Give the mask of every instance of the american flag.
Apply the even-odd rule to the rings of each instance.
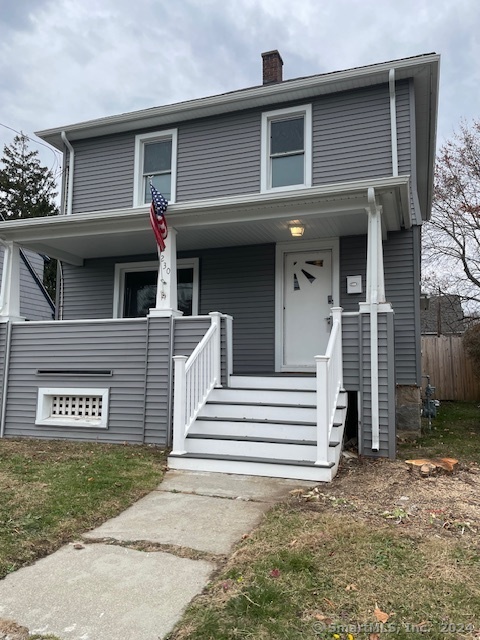
[[[168,204],[167,200],[156,190],[152,183],[150,183],[150,188],[152,197],[152,201],[150,209],[150,222],[160,251],[165,251],[165,240],[168,234],[168,229],[165,214]]]

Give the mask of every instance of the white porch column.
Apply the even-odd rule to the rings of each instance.
[[[149,316],[159,317],[183,315],[178,309],[177,290],[177,274],[176,263],[177,259],[176,242],[176,238],[177,232],[175,228],[169,228],[164,251],[159,253],[159,267],[157,285],[156,307],[150,310]]]
[[[391,305],[385,305],[384,267],[383,262],[382,230],[381,221],[382,208],[376,204],[374,188],[368,188],[368,195],[369,206],[366,210],[368,217],[367,262],[367,272],[366,303],[360,303],[360,312],[370,314],[370,355],[371,377],[371,401],[372,423],[372,450],[378,451],[380,447],[379,382],[378,339],[378,313],[382,304],[383,310]]]
[[[381,221],[382,208],[375,204],[366,210],[368,215],[367,258],[367,270],[366,303],[381,303],[385,302],[384,272],[383,257],[382,232]]]
[[[4,248],[4,256],[2,277],[0,295],[0,322],[15,321],[26,320],[20,316],[20,253],[19,246],[15,243],[10,241],[2,243]]]

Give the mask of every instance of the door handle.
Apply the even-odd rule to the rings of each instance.
[[[325,317],[325,321],[326,320],[328,325],[331,325],[331,316],[327,316],[329,317]]]

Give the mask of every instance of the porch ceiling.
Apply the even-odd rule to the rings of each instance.
[[[367,230],[367,188],[374,186],[378,204],[383,206],[383,234],[410,225],[409,206],[409,176],[402,177],[340,184],[285,192],[273,195],[253,194],[245,196],[174,204],[170,206],[167,214],[169,226],[178,229],[177,250],[187,250],[253,244],[285,242],[291,240],[288,223],[299,219],[306,228],[302,240],[365,234]],[[21,246],[73,264],[81,265],[87,259],[106,257],[148,254],[154,253],[156,249],[149,222],[148,207],[127,210],[98,212],[7,222],[0,224],[0,240],[19,242]]]

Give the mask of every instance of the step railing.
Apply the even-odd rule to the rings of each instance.
[[[222,315],[218,312],[213,312],[209,314],[211,318],[211,325],[205,335],[196,347],[190,357],[179,355],[173,357],[174,363],[173,430],[173,447],[172,454],[185,454],[185,441],[190,427],[205,404],[210,393],[215,387],[221,387],[221,321]]]
[[[335,307],[331,309],[332,327],[325,355],[315,356],[316,366],[317,394],[317,449],[316,464],[322,465],[328,462],[328,452],[331,432],[333,427],[336,410],[340,393],[343,389],[342,327],[342,307]]]

